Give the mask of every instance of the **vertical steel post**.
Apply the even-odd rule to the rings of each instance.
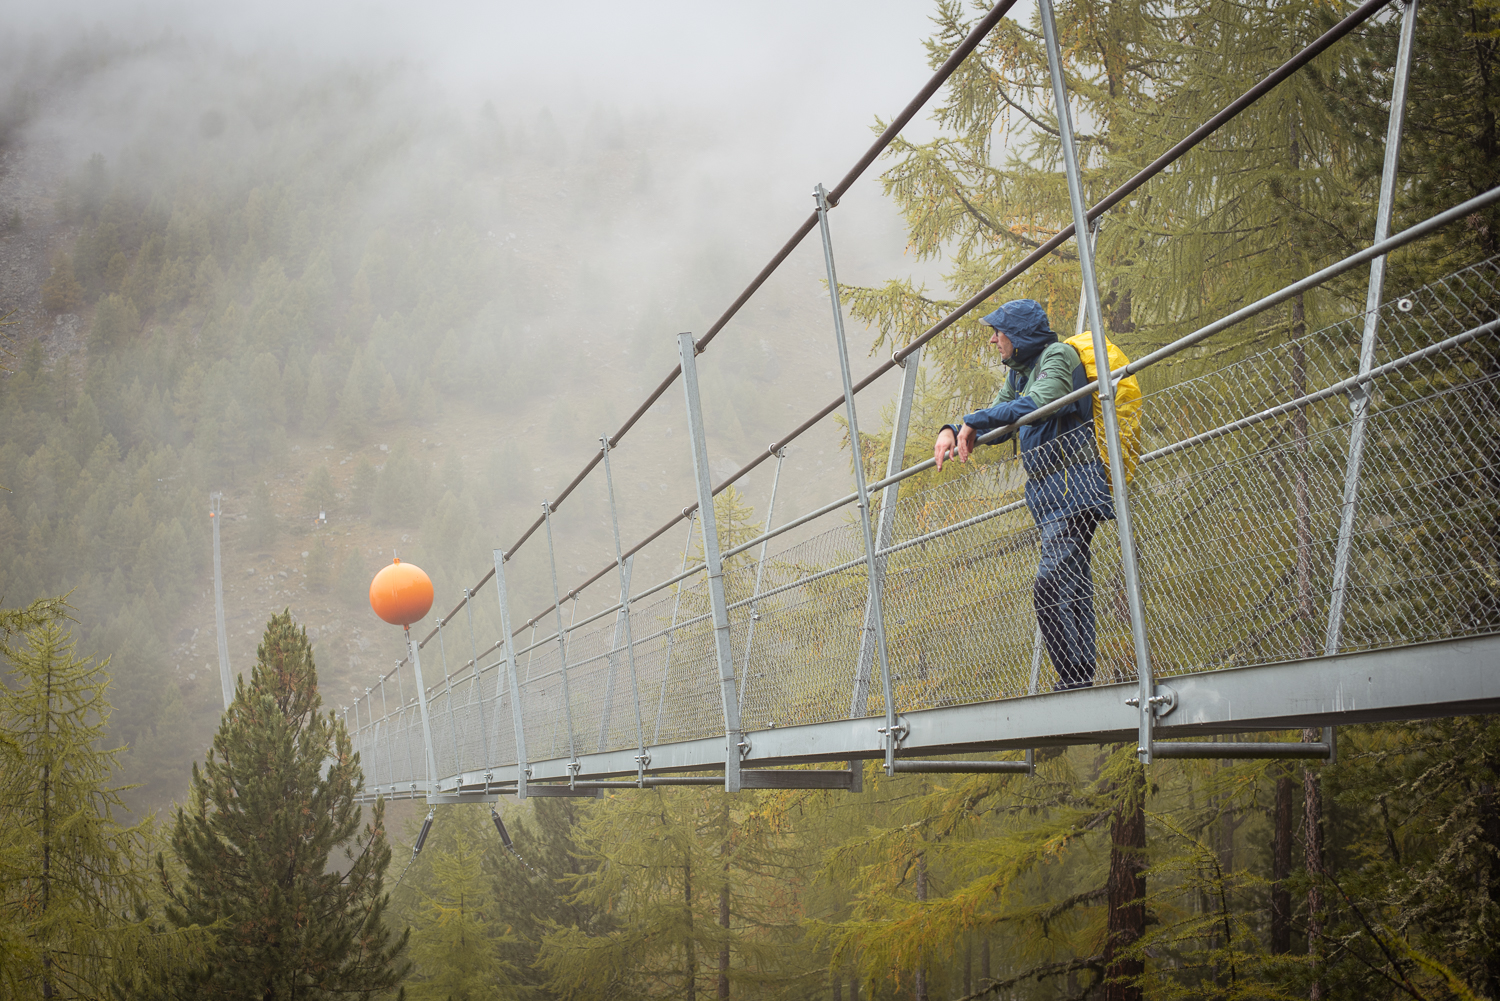
[[[628,561],[622,554],[622,550],[616,502],[612,484],[612,474],[609,458],[611,447],[609,436],[601,436],[602,454],[620,582],[620,622],[623,626],[630,678],[638,745],[636,758],[638,783],[644,784],[644,770],[649,761],[649,754],[645,750],[638,681],[630,619],[630,598],[629,591],[633,557]],[[603,734],[602,723],[600,749],[603,750]],[[603,720],[608,721],[608,707]],[[609,677],[613,678],[613,663]]]
[[[1038,693],[1041,662],[1044,649],[1044,639],[1039,623],[1034,632],[1028,691],[1028,695],[1034,695]],[[1082,334],[1086,328],[1087,304],[1087,289],[1080,281],[1080,291],[1075,324],[1075,336]],[[1099,223],[1097,219],[1090,227],[1090,246],[1096,248]]]
[[[869,589],[869,619],[873,622],[876,650],[880,667],[885,707],[885,768],[888,775],[894,774],[895,752],[899,737],[890,676],[873,528],[871,524],[869,498],[863,466],[861,445],[845,337],[840,297],[829,228],[827,192],[820,182],[814,192],[822,239],[834,324],[835,337],[842,380],[865,554]]]
[[[395,777],[398,771],[394,756],[394,746],[388,738],[386,742],[387,757],[392,783],[392,793],[395,789]],[[378,686],[382,700],[382,720],[386,725],[387,733],[390,729],[390,716],[384,692],[384,683],[386,679],[382,676]]]
[[[493,554],[499,606],[503,656],[512,700],[512,719],[517,761],[517,798],[524,801],[527,795],[527,784],[530,774],[525,742],[522,710],[519,687],[519,666],[516,658],[512,633],[505,570],[505,552],[500,549],[493,549]],[[497,691],[501,680],[497,678]],[[497,709],[497,726],[499,714]]]
[[[667,636],[663,670],[653,734],[653,745],[660,742],[660,727],[668,681],[673,650],[675,643],[675,631],[680,610],[683,582],[675,586],[674,607],[671,622]],[[686,516],[688,524],[682,567],[679,574],[686,573],[696,512],[688,512]]]
[[[763,579],[763,575],[769,539],[762,541],[758,558],[756,574],[752,595],[743,666],[741,673],[739,692],[739,700],[743,709],[748,680],[750,673],[750,662],[756,625],[760,617],[757,603]],[[776,497],[786,449],[782,448],[773,453],[777,460],[763,533],[767,533],[771,530]]]
[[[716,659],[718,669],[726,737],[725,764],[725,791],[736,792],[740,790],[740,760],[745,747],[742,739],[729,624],[723,582],[723,571],[717,532],[696,363],[697,348],[691,333],[680,333],[678,340],[695,477],[710,600]]]
[[[598,741],[598,750],[604,750],[608,739],[609,721],[614,707],[615,678],[619,664],[619,655],[622,651],[629,653],[625,639],[628,622],[628,607],[622,599],[620,608],[616,612],[614,629],[611,637],[609,650],[605,658],[604,690]],[[633,557],[623,560],[624,579],[622,591],[627,593],[633,568]]]
[[[1369,384],[1362,383],[1350,391],[1351,427],[1324,649],[1324,656],[1336,655],[1340,647],[1359,488],[1369,402]],[[1388,237],[1393,204],[1417,17],[1418,0],[1407,0],[1403,18],[1393,85],[1373,242],[1378,243]],[[1372,260],[1366,296],[1366,308],[1359,360],[1359,374],[1367,374],[1373,366],[1379,326],[1379,308],[1386,272],[1387,258],[1383,255]]]
[[[475,703],[478,716],[478,728],[481,739],[481,749],[484,766],[487,772],[492,768],[494,762],[490,755],[488,744],[488,734],[483,711],[482,675],[477,657],[477,643],[473,623],[472,589],[465,588],[464,600],[471,640],[471,650],[476,698]],[[497,703],[499,692],[499,678],[496,679]]]
[[[400,717],[403,743],[406,749],[408,762],[408,778],[411,790],[416,790],[415,773],[415,767],[411,751],[410,727],[407,716],[408,705],[404,698],[404,686],[400,673],[401,662],[397,662],[395,671],[398,681],[398,695],[401,701]],[[408,646],[410,646],[409,630],[407,636]]]
[[[214,492],[210,494],[210,514],[212,529],[215,607],[217,638],[217,650],[224,706],[227,711],[234,698],[236,686],[232,675],[228,656],[226,619],[224,609],[220,541],[220,523],[222,516],[222,493]]]
[[[372,691],[369,687],[364,689],[365,699],[370,707],[367,712],[371,720],[369,726],[370,736],[366,743],[370,751],[370,764],[373,783],[378,791],[379,784],[378,775],[378,725],[374,718],[373,711],[373,702],[370,697]]]
[[[430,794],[436,791],[438,776],[432,739],[429,710],[420,662],[420,656],[418,644],[411,636],[408,625],[404,629],[409,652],[409,657],[413,667],[421,719],[427,770],[427,787],[426,791]]]
[[[567,665],[566,636],[561,615],[554,540],[550,522],[551,501],[543,501],[544,517],[549,548],[549,558],[559,650],[562,697],[566,722],[570,760],[568,768],[570,789],[574,786],[580,765],[576,752],[571,714],[571,701]]]
[[[1110,476],[1139,684],[1138,758],[1143,764],[1151,761],[1156,700],[1144,613],[1128,489],[1126,483],[1113,379],[1109,375],[1107,350],[1087,215],[1058,42],[1057,29],[1051,0],[1038,0],[1044,35],[1075,231],[1078,235],[1077,246],[1099,374],[1098,391],[1105,426]]]
[[[899,363],[904,368],[886,470],[886,478],[902,470],[921,352],[920,347]],[[867,598],[860,652],[849,712],[849,718],[864,717],[868,711],[869,684],[876,653],[875,633],[873,623],[875,603]],[[876,553],[889,545],[893,534],[900,484],[891,484],[882,491],[879,521],[875,536]],[[878,554],[870,586],[872,598],[877,590],[882,597],[887,557]]]
[[[443,635],[444,621],[440,616],[437,622],[438,637],[440,642],[440,654],[445,683],[445,695],[452,742],[455,755],[454,770],[456,774],[463,772],[458,739],[451,687],[451,676],[446,661],[445,645]]]

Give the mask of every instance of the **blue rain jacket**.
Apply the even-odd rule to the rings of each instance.
[[[1092,510],[1099,519],[1114,518],[1111,491],[1096,446],[1092,397],[1085,397],[1040,422],[1023,426],[1019,432],[1019,449],[1028,480],[1025,489],[1026,503],[1038,525]],[[1017,349],[1005,364],[1011,370],[991,406],[964,416],[961,420],[981,434],[1013,422],[1090,381],[1076,349],[1060,341],[1049,325],[1044,308],[1032,299],[1012,300],[982,319],[985,324],[1005,332]]]

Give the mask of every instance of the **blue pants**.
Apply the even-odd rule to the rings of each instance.
[[[1047,521],[1040,526],[1039,565],[1034,588],[1034,605],[1043,641],[1059,677],[1058,690],[1092,686],[1096,666],[1095,629],[1090,561],[1090,543],[1099,521],[1099,514],[1092,510]]]

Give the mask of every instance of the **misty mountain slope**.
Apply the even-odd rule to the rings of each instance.
[[[265,617],[289,606],[315,637],[331,705],[366,686],[399,652],[398,636],[367,610],[368,577],[396,551],[430,569],[445,609],[576,470],[676,361],[675,331],[706,328],[784,235],[773,218],[757,229],[725,227],[713,208],[727,197],[714,183],[663,183],[712,162],[713,134],[669,119],[625,121],[603,109],[565,127],[545,111],[506,121],[488,105],[462,116],[400,66],[376,72],[231,58],[181,41],[135,48],[96,46],[85,59],[60,60],[9,109],[0,180],[0,275],[12,372],[0,382],[0,592],[10,601],[71,590],[87,648],[112,655],[114,728],[143,804],[176,796],[215,724],[220,703],[214,647],[207,493],[225,493],[224,558],[231,666],[245,671]],[[805,246],[702,361],[715,471],[733,470],[837,390],[818,251]],[[623,531],[640,535],[692,500],[680,390],[671,391],[618,452]],[[559,517],[560,564],[574,581],[599,567],[611,546],[598,486],[587,484]],[[847,471],[833,428],[808,440],[792,499],[843,491]],[[551,601],[533,544],[514,589],[519,618]],[[674,558],[652,552],[641,559],[665,577]],[[478,628],[493,640],[495,614],[481,605]]]

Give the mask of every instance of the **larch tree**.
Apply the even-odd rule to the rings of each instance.
[[[64,606],[57,600],[38,602],[23,610],[6,610],[0,622],[0,651],[8,665],[10,686],[0,688],[0,881],[0,993],[7,997],[75,998],[104,996],[113,984],[144,973],[159,972],[201,950],[206,938],[201,932],[161,933],[150,918],[149,819],[129,827],[116,822],[123,787],[112,785],[120,749],[103,749],[109,715],[107,664],[76,657],[71,637],[61,624]]]
[[[767,986],[795,981],[800,974],[778,963],[779,932],[773,910],[787,911],[785,900],[764,894],[764,883],[784,877],[771,857],[776,826],[765,824],[756,794],[732,795],[710,788],[635,791],[615,796],[591,809],[577,832],[583,872],[563,880],[575,905],[611,913],[609,926],[596,929],[558,927],[544,938],[537,965],[549,974],[548,988],[562,999],[655,996],[688,999],[731,996],[737,984]]]
[[[413,1001],[502,1001],[523,996],[524,989],[515,984],[514,969],[501,958],[500,946],[513,937],[494,897],[492,879],[497,859],[491,851],[497,836],[485,811],[477,805],[440,807],[422,855],[404,881],[414,897],[411,950],[414,967],[409,989]]]
[[[371,997],[396,989],[411,967],[403,958],[408,934],[395,935],[387,922],[384,878],[391,856],[384,826],[384,802],[377,801],[367,823],[355,798],[363,778],[344,724],[322,710],[311,644],[286,611],[269,620],[248,685],[241,680],[202,767],[194,766],[189,805],[178,810],[170,837],[175,867],[158,855],[158,867],[171,901],[166,913],[177,927],[214,927],[219,941],[207,962],[185,967],[159,985],[160,994],[180,998],[253,998],[262,1001]]]

